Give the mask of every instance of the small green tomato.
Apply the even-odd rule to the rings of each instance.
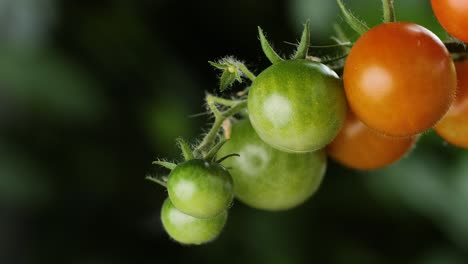
[[[179,164],[171,172],[168,177],[167,187],[170,198],[175,207],[184,213],[197,218],[210,218],[216,216],[226,210],[232,202],[234,194],[232,177],[226,169],[219,164],[199,159],[194,159]]]
[[[255,80],[250,89],[248,97],[248,107],[250,120],[259,137],[273,147],[283,151],[294,153],[309,152],[321,149],[331,142],[338,133],[343,124],[346,113],[346,102],[342,83],[335,72],[323,64],[306,60],[286,60],[272,65],[261,73]]]
[[[164,203],[161,212],[161,220],[164,228],[171,238],[180,243],[190,245],[190,244],[199,245],[212,241],[220,234],[227,220],[227,211],[224,211],[213,218],[205,219],[196,218],[186,214],[176,209],[168,197]]]
[[[224,165],[229,168],[234,181],[236,197],[245,204],[255,208],[269,210],[284,210],[293,208],[301,204],[314,194],[321,182],[325,172],[327,162],[325,152],[321,150],[313,152],[296,154],[283,152],[276,149],[263,142],[255,132],[248,120],[242,120],[233,124],[230,138],[220,151],[219,157],[232,153],[236,153],[240,155],[223,161]]]

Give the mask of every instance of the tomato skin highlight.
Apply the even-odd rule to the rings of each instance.
[[[403,138],[389,137],[372,130],[363,124],[349,109],[348,111],[344,126],[336,138],[327,147],[327,154],[335,160],[343,165],[354,169],[365,170],[379,169],[387,166],[397,161],[410,151],[417,141],[417,136]]]
[[[465,60],[455,63],[457,74],[458,85],[457,88],[457,96],[449,111],[435,127],[435,130],[437,134],[450,143],[459,147],[468,148],[468,60]]]
[[[404,137],[419,134],[434,126],[443,116],[447,112],[455,97],[456,85],[455,67],[449,53],[442,42],[433,33],[421,26],[415,24],[403,22],[393,22],[376,26],[361,36],[352,48],[348,56],[344,69],[344,86],[350,108],[361,121],[371,128],[389,136]]]
[[[448,33],[464,42],[468,42],[468,1],[464,0],[431,0],[431,4],[435,15],[439,22]]]
[[[228,215],[227,211],[224,211],[213,218],[205,219],[196,218],[192,216],[185,214],[177,209],[172,203],[168,197],[163,204],[161,211],[161,220],[164,228],[170,237],[181,244],[192,245],[190,244],[199,245],[212,241],[220,234],[224,227],[227,220]]]
[[[313,195],[319,187],[325,173],[327,162],[325,152],[321,150],[307,153],[286,153],[271,147],[260,139],[247,119],[233,123],[230,140],[223,147],[218,155],[222,156],[232,153],[238,153],[241,157],[234,157],[226,160],[222,163],[229,168],[234,181],[236,198],[250,206],[259,209],[274,211],[291,209],[303,203]]]
[[[174,170],[172,170],[168,177],[167,187],[170,199],[176,208],[186,214],[199,218],[211,218],[226,210],[231,204],[234,196],[233,183],[232,178],[228,171],[221,165],[198,159],[193,159],[179,164]]]
[[[250,89],[248,97],[248,108],[250,121],[260,138],[273,147],[286,152],[297,153],[314,151],[322,148],[326,145],[336,136],[344,121],[346,110],[346,102],[341,82],[335,72],[322,64],[306,60],[286,60],[272,65],[257,76]]]

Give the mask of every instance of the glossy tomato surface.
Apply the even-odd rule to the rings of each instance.
[[[365,125],[350,111],[348,111],[344,126],[338,135],[327,148],[328,155],[338,162],[348,167],[356,169],[366,170],[382,168],[391,164],[397,161],[410,151],[412,147],[416,142],[418,136],[409,137],[405,138],[389,137],[372,130]]]
[[[431,4],[435,15],[440,23],[445,29],[449,33],[455,37],[465,42],[468,42],[468,1],[464,0],[431,0]]]
[[[256,132],[268,144],[280,150],[293,153],[310,152],[324,147],[335,137],[341,127],[345,117],[346,109],[346,102],[341,82],[335,72],[322,64],[306,60],[288,60],[274,64],[262,72],[253,83],[249,91],[248,104],[249,117]]]
[[[249,206],[260,209],[269,210],[283,210],[290,209],[301,204],[314,194],[320,185],[326,169],[326,157],[324,151],[321,150],[313,152],[296,154],[283,152],[272,147],[262,141],[255,132],[248,120],[242,120],[233,124],[231,135],[231,139],[224,145],[219,154],[221,156],[233,153],[237,153],[241,157],[233,157],[224,161],[223,164],[229,169],[234,180],[235,190],[235,194],[238,199]]]
[[[200,218],[208,218],[213,217],[226,210],[230,205],[234,197],[233,184],[232,178],[227,170],[221,165],[198,159],[194,159],[182,163],[172,170],[168,177],[167,187],[170,198],[175,207],[186,214]]]
[[[371,128],[387,135],[394,136],[411,136],[422,132],[434,126],[448,110],[455,97],[456,85],[455,68],[449,53],[442,42],[433,33],[421,26],[411,23],[396,22],[379,25],[373,28],[360,37],[349,53],[344,69],[344,84],[347,97],[350,107],[359,119]]]
[[[161,220],[164,228],[171,238],[180,243],[185,244],[193,244],[197,245],[209,242],[216,238],[221,232],[227,220],[227,211],[224,211],[213,218],[205,219],[196,218],[186,214],[176,209],[168,197],[163,204],[161,212]]]
[[[468,148],[468,60],[464,60],[456,63],[457,78],[458,80],[457,96],[449,111],[440,122],[436,125],[435,130],[439,135],[450,143],[459,147]]]

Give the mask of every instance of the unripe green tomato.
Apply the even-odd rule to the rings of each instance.
[[[297,153],[314,151],[322,148],[332,141],[342,127],[346,113],[346,102],[342,83],[335,72],[323,64],[306,60],[288,60],[274,64],[259,74],[251,86],[248,97],[248,107],[250,120],[255,130],[262,140],[277,149],[288,152]]]
[[[226,169],[219,164],[209,162],[199,159],[194,159],[179,164],[171,172],[168,177],[167,187],[170,198],[175,207],[186,214],[199,218],[211,218],[225,211],[231,204],[234,196],[233,183],[232,177]]]
[[[206,219],[196,218],[179,211],[172,203],[168,197],[163,204],[161,212],[161,220],[164,228],[171,238],[180,243],[185,244],[193,244],[197,245],[209,242],[216,238],[221,232],[227,220],[228,214],[226,210],[219,214],[215,217]]]
[[[233,123],[231,137],[223,147],[218,155],[223,156],[234,152],[241,156],[226,159],[223,163],[230,171],[234,181],[236,197],[245,204],[255,208],[267,210],[284,210],[293,208],[301,204],[314,194],[321,182],[325,172],[327,162],[325,153],[321,150],[307,153],[286,153],[271,147],[260,139],[247,119]]]

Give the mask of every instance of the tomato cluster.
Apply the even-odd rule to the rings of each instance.
[[[227,219],[227,210],[232,202],[233,198],[233,181],[231,175],[224,167],[217,163],[199,159],[189,159],[173,167],[167,181],[167,187],[169,195],[163,205],[161,213],[161,221],[168,234],[175,240],[184,244],[200,244],[208,242],[217,237],[222,230]]]
[[[178,141],[185,160],[178,164],[161,161],[154,162],[171,170],[167,178],[149,178],[167,187],[169,196],[163,204],[161,218],[164,228],[172,239],[184,244],[201,244],[211,241],[219,235],[227,221],[228,211],[234,197],[252,208],[274,211],[291,209],[305,202],[318,190],[324,176],[327,164],[327,155],[342,165],[359,170],[379,169],[397,162],[414,147],[420,134],[432,128],[444,139],[457,146],[468,148],[468,67],[467,52],[463,45],[456,44],[463,48],[451,53],[445,44],[428,29],[413,23],[394,21],[392,1],[386,1],[385,23],[369,29],[346,11],[341,0],[337,0],[349,25],[362,35],[350,47],[343,45],[347,59],[334,64],[327,64],[317,58],[308,56],[309,42],[309,30],[307,22],[296,52],[290,59],[284,59],[274,51],[259,28],[259,33],[262,49],[272,65],[256,76],[241,62],[229,57],[210,64],[222,71],[220,86],[221,92],[235,82],[248,78],[253,83],[231,100],[207,94],[206,103],[215,120],[211,129],[195,148],[191,148],[182,140]],[[455,1],[432,0],[435,14],[449,33],[464,41],[468,40],[468,5]],[[455,17],[448,19],[446,9],[457,9]],[[343,70],[342,80],[335,72],[332,67]],[[222,126],[225,136],[218,135]],[[337,46],[347,41],[340,39]]]

